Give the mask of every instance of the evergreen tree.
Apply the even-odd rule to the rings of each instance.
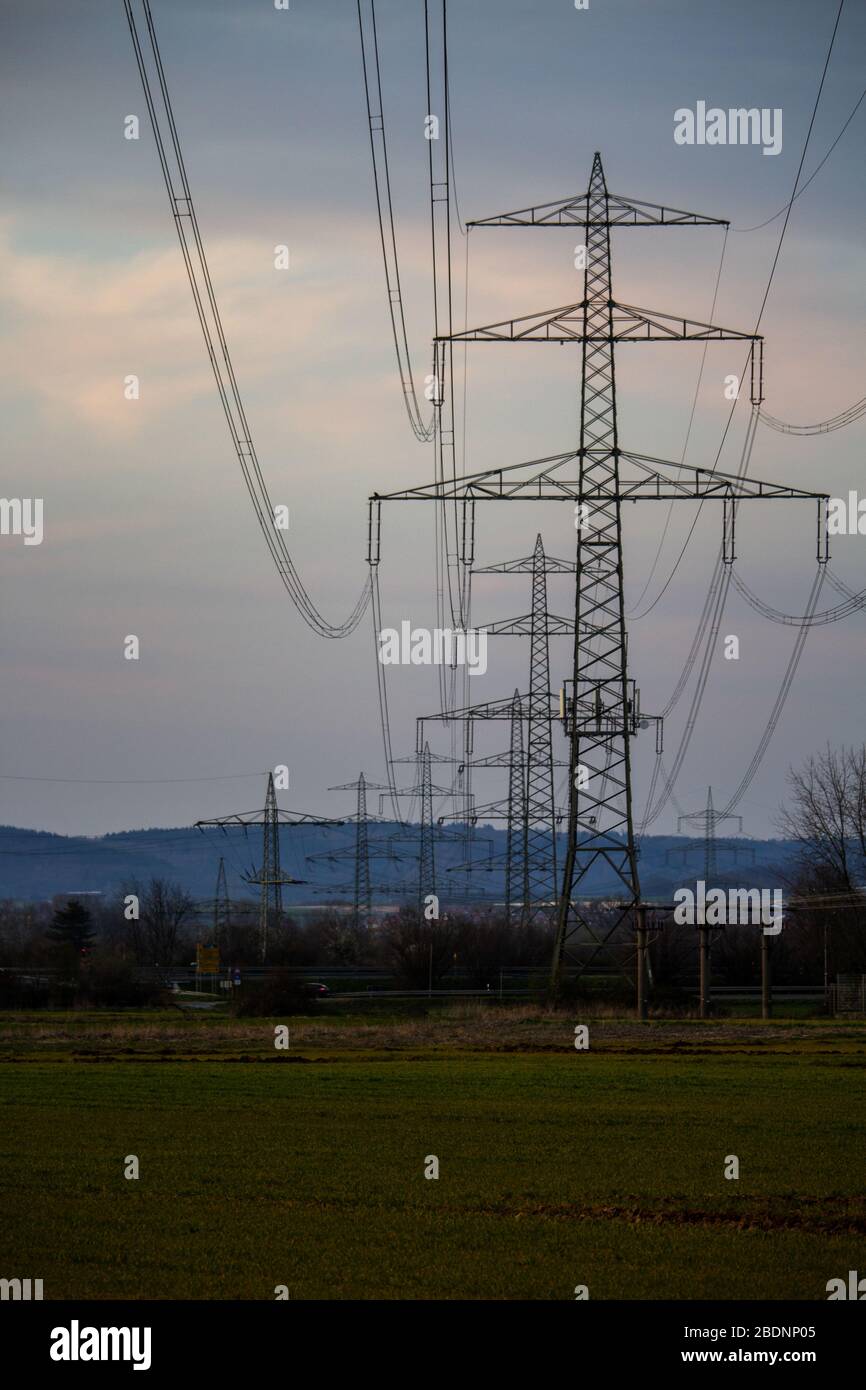
[[[90,911],[77,901],[68,901],[66,907],[55,911],[52,925],[47,932],[48,939],[54,944],[63,947],[72,948],[79,955],[87,954],[95,935]]]

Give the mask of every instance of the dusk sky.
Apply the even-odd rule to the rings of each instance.
[[[45,499],[43,544],[0,535],[0,822],[73,834],[176,825],[261,806],[267,767],[290,766],[283,807],[339,815],[352,798],[325,790],[359,775],[384,782],[371,616],[346,641],[323,641],[305,626],[283,590],[251,509],[208,364],[165,193],[121,0],[3,0],[0,48],[4,186],[0,217],[0,385],[4,424],[3,497]],[[266,0],[153,0],[152,8],[217,296],[260,460],[274,502],[291,506],[290,550],[316,605],[334,622],[347,616],[366,577],[366,498],[434,478],[433,451],[409,432],[394,361],[374,198],[356,8],[352,0],[293,0],[285,13]],[[713,322],[750,333],[761,304],[784,218],[752,232],[790,198],[838,5],[829,0],[592,0],[584,12],[567,0],[450,0],[448,12],[455,185],[462,220],[581,193],[598,149],[610,191],[731,220]],[[864,103],[818,176],[794,203],[764,316],[766,410],[794,424],[827,420],[863,396]],[[565,451],[577,445],[580,348],[498,346],[468,349],[466,426],[458,419],[458,467],[467,472]],[[674,793],[683,812],[730,798],[761,737],[797,632],[763,620],[732,589],[694,739]],[[376,0],[402,286],[417,377],[429,371],[432,325],[422,0]],[[779,727],[740,811],[747,834],[773,835],[787,770],[824,745],[863,742],[864,614],[812,630]],[[478,231],[470,234],[468,325],[483,324],[580,300],[574,231]],[[707,321],[722,248],[721,227],[613,232],[614,296],[624,302]],[[720,508],[706,506],[677,575],[651,613],[630,625],[629,663],[648,713],[666,706],[694,635],[721,536]],[[623,448],[680,461],[702,358],[699,344],[622,347],[616,381]],[[779,502],[740,509],[737,570],[763,600],[787,612],[803,612],[815,570],[815,514],[810,504]],[[835,433],[800,439],[759,427],[749,475],[838,496],[865,487],[863,420]],[[433,625],[433,509],[394,504],[385,511],[381,579],[384,624]],[[846,4],[804,165],[805,180],[823,158],[863,90],[866,7]],[[530,554],[539,529],[550,555],[574,557],[571,505],[479,507],[478,564]],[[783,149],[676,144],[674,112],[698,104],[782,109]],[[723,379],[743,366],[739,343],[709,345],[685,462],[712,467],[728,411]],[[389,679],[395,754],[414,748],[414,718],[437,708],[436,671],[396,667]],[[626,602],[634,610],[648,577],[668,509],[659,503],[626,509]],[[487,673],[469,681],[473,700],[501,698],[526,685],[527,642],[491,637]],[[496,576],[474,581],[474,623],[529,611],[529,578]],[[640,613],[667,580],[695,512],[679,503]],[[862,535],[835,540],[832,569],[855,590],[866,588]],[[719,466],[736,472],[750,407],[744,391]],[[654,758],[651,730],[634,749],[638,821]],[[455,321],[463,325],[465,237],[454,227]],[[669,718],[664,743],[671,759],[688,711],[688,690]],[[570,674],[570,641],[552,643],[552,686]],[[574,610],[569,581],[550,580],[551,610]],[[477,774],[479,801],[502,794],[494,773]],[[740,637],[740,661],[723,660],[723,635]],[[275,271],[273,247],[290,246],[291,270]],[[123,659],[126,635],[140,637],[140,661]],[[141,117],[140,140],[123,139],[128,114]],[[127,375],[140,377],[140,400],[123,398]],[[506,746],[503,724],[476,753]],[[841,596],[826,582],[818,608],[834,607]],[[676,831],[674,804],[652,829]],[[462,400],[463,352],[454,358]]]

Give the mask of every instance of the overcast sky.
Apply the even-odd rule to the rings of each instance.
[[[210,374],[162,182],[121,0],[3,0],[0,49],[4,187],[0,217],[0,381],[5,439],[2,495],[44,498],[44,543],[0,535],[0,822],[74,834],[183,823],[262,805],[262,779],[194,781],[290,766],[285,807],[339,814],[350,799],[325,789],[359,774],[384,782],[371,621],[345,641],[323,641],[307,629],[284,593],[254,518]],[[367,495],[433,479],[433,452],[410,435],[396,376],[377,230],[355,4],[350,0],[294,0],[286,13],[263,0],[154,0],[152,5],[203,236],[253,435],[273,499],[292,507],[291,552],[317,605],[333,621],[348,614],[365,578]],[[563,0],[449,0],[449,51],[456,188],[464,219],[581,192],[600,149],[611,191],[731,219],[715,322],[749,332],[754,325],[783,221],[749,233],[790,197],[836,12],[836,0],[592,0],[586,12]],[[863,105],[824,168],[794,205],[764,318],[766,409],[794,423],[827,419],[863,395]],[[465,471],[566,451],[577,443],[579,349],[482,347],[468,354]],[[428,369],[431,314],[422,0],[376,0],[397,229],[410,337],[419,375]],[[675,799],[687,811],[730,796],[760,739],[796,634],[759,618],[732,591],[721,632],[740,636],[740,661],[716,660]],[[741,808],[746,832],[771,834],[788,767],[824,744],[863,741],[864,617],[813,630],[776,736]],[[470,326],[579,300],[572,232],[473,232],[468,293]],[[722,247],[721,228],[614,232],[614,296],[624,302],[707,320]],[[650,615],[631,624],[629,662],[648,712],[665,707],[691,643],[719,542],[720,512],[707,506],[676,576]],[[622,446],[679,461],[702,359],[699,346],[622,348],[617,379]],[[812,507],[761,503],[739,522],[739,572],[769,604],[802,612],[815,569]],[[863,489],[863,421],[831,435],[797,439],[759,429],[750,474],[834,494]],[[395,505],[386,511],[381,576],[384,624],[433,624],[432,510]],[[866,9],[847,1],[803,172],[808,177],[826,152],[862,91]],[[571,506],[479,508],[478,563],[530,554],[539,528],[551,555],[573,555]],[[676,145],[673,112],[696,105],[783,109],[783,149],[774,157],[753,146]],[[736,343],[709,347],[686,462],[712,466],[727,413],[723,379],[742,365]],[[436,709],[437,683],[431,670],[396,669],[389,680],[396,753],[410,751],[416,716]],[[625,542],[627,602],[634,609],[651,568],[667,510],[657,504],[628,509]],[[488,673],[471,680],[473,699],[501,697],[526,684],[526,642],[491,638]],[[529,611],[528,579],[492,576],[475,581],[475,622]],[[694,513],[684,504],[673,519],[644,605],[667,579]],[[863,536],[837,540],[833,568],[848,584],[864,588]],[[653,765],[652,733],[635,749],[637,808],[642,809]],[[719,466],[735,471],[749,408],[741,402]],[[456,311],[462,325],[465,241],[455,230]],[[566,615],[574,605],[567,580],[551,580],[551,609]],[[688,692],[669,718],[665,748],[674,749],[687,714]],[[552,644],[552,685],[570,672],[568,642]],[[480,801],[501,792],[493,773],[476,775]],[[274,271],[273,247],[290,245],[291,271]],[[123,660],[125,635],[140,637],[140,661]],[[122,138],[126,115],[141,116],[141,139]],[[140,400],[123,399],[128,374],[140,377]],[[673,805],[652,829],[676,829]],[[825,584],[821,608],[839,600]],[[504,725],[482,750],[504,743]]]

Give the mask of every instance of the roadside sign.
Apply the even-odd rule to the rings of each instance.
[[[196,969],[199,974],[219,974],[219,947],[204,946],[199,943],[196,948]]]

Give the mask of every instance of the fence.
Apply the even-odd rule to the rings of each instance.
[[[836,984],[830,986],[831,1008],[834,1016],[866,1016],[866,975],[852,976],[838,976]]]

